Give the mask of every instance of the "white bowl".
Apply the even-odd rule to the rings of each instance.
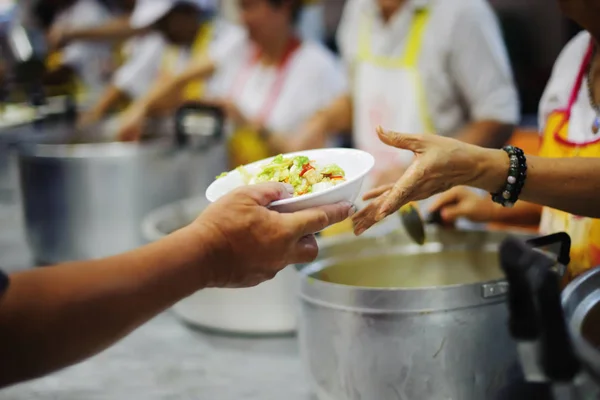
[[[344,170],[346,175],[346,181],[324,191],[277,201],[270,204],[270,208],[280,212],[294,212],[306,209],[345,201],[354,202],[360,192],[365,177],[374,167],[374,159],[372,155],[361,150],[341,148],[330,148],[326,149],[310,150],[286,154],[283,157],[306,156],[320,165],[336,164]],[[235,189],[245,185],[239,172],[234,170],[226,176],[216,180],[207,189],[206,196],[209,201],[213,202]],[[261,167],[269,163],[275,157],[271,157],[245,166],[249,173],[254,174],[259,172]]]

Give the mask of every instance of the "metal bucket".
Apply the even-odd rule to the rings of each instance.
[[[18,143],[17,152],[27,238],[36,261],[41,264],[54,264],[67,261],[105,257],[136,248],[145,243],[139,229],[144,217],[159,206],[181,199],[204,190],[217,174],[226,169],[227,161],[225,144],[216,140],[198,147],[172,140],[175,123],[170,122],[149,133],[155,137],[139,143],[112,142],[101,129],[85,133],[84,138],[71,127],[63,124],[45,126],[41,134]],[[214,138],[220,137],[222,130],[222,120],[215,127]]]
[[[516,347],[507,330],[507,309],[504,303],[507,286],[503,279],[497,254],[499,245],[506,236],[503,232],[460,231],[431,229],[428,233],[430,240],[424,247],[413,245],[408,237],[399,233],[377,238],[338,238],[322,245],[322,260],[302,269],[300,293],[301,298],[300,339],[302,356],[314,388],[320,400],[397,399],[442,399],[475,400],[489,399],[504,385],[508,368],[517,362]]]
[[[213,331],[245,335],[280,335],[293,333],[296,329],[296,298],[298,275],[294,267],[289,267],[282,271],[272,280],[252,288],[242,289],[204,289],[181,301],[173,307],[175,314],[186,323],[196,327]],[[169,234],[191,223],[210,204],[203,196],[177,202],[160,208],[149,214],[144,220],[141,231],[148,242],[159,240]]]

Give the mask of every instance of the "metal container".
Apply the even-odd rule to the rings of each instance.
[[[173,307],[174,312],[181,320],[193,326],[214,331],[246,335],[279,335],[293,333],[296,329],[296,294],[298,278],[296,270],[291,266],[282,271],[272,280],[252,288],[242,289],[204,289],[181,301]],[[150,213],[144,221],[142,228],[144,236],[148,242],[156,241],[194,221],[209,204],[204,195],[164,206]]]
[[[226,169],[227,161],[224,143],[214,140],[205,141],[200,144],[188,145],[180,137],[183,133],[177,132],[177,144],[168,136],[173,130],[170,123],[163,127],[154,123],[155,130],[148,133],[156,138],[137,143],[120,143],[107,140],[102,131],[86,132],[82,140],[75,130],[63,124],[53,125],[45,126],[38,135],[32,135],[18,144],[18,161],[27,237],[36,261],[41,264],[53,264],[67,261],[105,257],[135,248],[145,243],[140,231],[142,220],[150,211],[162,205],[204,190],[217,174]],[[206,136],[216,139],[222,131],[222,114],[218,114],[217,123]]]
[[[396,399],[441,399],[474,400],[490,399],[504,385],[508,368],[517,362],[515,345],[506,327],[507,311],[504,301],[507,287],[499,265],[498,246],[507,233],[429,229],[428,234],[429,242],[422,247],[412,244],[408,237],[400,233],[374,238],[337,238],[321,245],[322,260],[301,269],[301,321],[299,333],[302,355],[315,391],[321,400]]]
[[[562,294],[562,303],[565,317],[575,352],[588,372],[595,381],[597,391],[600,392],[600,266],[574,279],[565,289]]]

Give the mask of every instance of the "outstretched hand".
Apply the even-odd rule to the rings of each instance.
[[[378,127],[377,132],[381,141],[388,145],[398,148],[412,151],[415,155],[414,160],[398,181],[394,184],[385,185],[374,189],[365,194],[364,200],[373,200],[369,205],[353,217],[355,233],[358,236],[375,224],[396,211],[409,202],[425,199],[459,185],[466,185],[477,180],[480,176],[479,162],[489,156],[490,150],[467,144],[457,140],[436,135],[423,134],[417,135],[394,133]]]

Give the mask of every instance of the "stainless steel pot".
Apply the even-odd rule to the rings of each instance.
[[[173,144],[173,137],[160,137],[173,129],[160,129],[150,132],[157,137],[138,144],[108,142],[99,134],[90,133],[81,140],[74,130],[62,125],[45,127],[42,134],[18,144],[18,160],[27,238],[38,263],[52,264],[66,261],[104,257],[132,249],[145,243],[140,232],[140,226],[146,214],[159,206],[204,190],[217,174],[227,169],[227,160],[224,143],[215,139],[222,132],[222,113],[217,113],[217,124],[213,125],[214,131],[204,132],[209,140],[196,140],[187,146],[181,138],[191,132],[177,132],[178,144]],[[178,117],[178,121],[189,116],[190,109],[186,108]],[[207,112],[217,112],[206,108]]]
[[[506,327],[507,313],[505,303],[506,284],[499,266],[498,245],[507,234],[500,232],[452,231],[430,229],[427,236],[432,239],[423,247],[412,244],[408,237],[399,233],[383,237],[358,239],[349,238],[323,242],[321,251],[323,260],[302,269],[300,293],[301,298],[300,339],[302,355],[314,388],[321,400],[393,399],[428,400],[446,399],[467,400],[489,399],[505,382],[506,370],[517,360],[515,346]]]

